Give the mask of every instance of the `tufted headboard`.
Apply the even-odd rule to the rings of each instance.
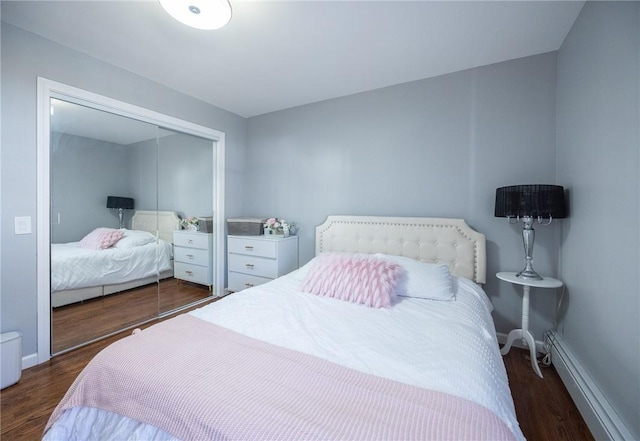
[[[155,235],[157,231],[158,238],[162,239],[170,243],[173,243],[173,230],[180,230],[180,219],[177,214],[178,213],[167,211],[153,211],[137,210],[132,219],[132,229],[137,230],[148,231]]]
[[[325,252],[381,253],[404,256],[427,262],[447,264],[453,274],[467,278],[481,284],[486,282],[486,243],[485,236],[470,228],[463,219],[402,217],[353,216],[328,216],[324,223],[316,227],[316,255]]]

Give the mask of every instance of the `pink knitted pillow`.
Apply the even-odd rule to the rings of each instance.
[[[302,291],[322,296],[325,296],[378,308],[383,307],[387,308],[391,306],[392,300],[395,295],[395,288],[399,282],[402,269],[399,265],[374,256],[341,254],[334,254],[328,253],[317,257],[302,285]]]
[[[123,236],[123,231],[117,229],[105,228],[97,228],[87,235],[80,241],[78,246],[82,248],[97,250],[102,250],[110,247],[120,240]]]

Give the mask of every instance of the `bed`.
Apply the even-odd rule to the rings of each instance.
[[[46,440],[75,439],[103,439],[188,440],[209,439],[356,440],[373,439],[524,439],[517,421],[492,319],[490,302],[480,286],[486,280],[485,238],[458,219],[332,216],[316,229],[316,256],[300,269],[266,284],[235,293],[209,305],[142,330],[107,347],[88,364],[52,414],[44,434]]]
[[[180,229],[180,220],[176,212],[138,210],[133,214],[131,230],[124,230],[124,237],[113,246],[103,250],[95,250],[78,247],[79,242],[51,244],[51,307],[58,307],[127,290],[156,282],[158,278],[163,279],[173,276],[172,246],[174,230]]]

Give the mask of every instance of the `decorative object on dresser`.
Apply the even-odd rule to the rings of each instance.
[[[207,217],[199,217],[197,218],[198,222],[198,231],[206,233],[212,233],[213,231],[213,218],[214,217],[211,216]]]
[[[211,292],[213,283],[212,233],[208,233],[186,230],[174,231],[174,278],[208,286]]]
[[[263,217],[246,217],[242,218],[227,218],[227,229],[229,235],[242,236],[259,236],[263,235],[263,226],[267,219]]]
[[[106,207],[112,209],[118,209],[119,225],[120,229],[124,228],[123,215],[123,210],[127,209],[128,210],[134,209],[134,200],[133,198],[113,196],[107,196],[107,202]]]
[[[564,187],[555,185],[517,185],[498,188],[496,192],[494,217],[506,217],[508,221],[517,223],[521,218],[524,224],[523,231],[523,239],[525,254],[525,268],[515,276],[531,280],[542,280],[542,278],[532,267],[532,256],[535,234],[533,224],[536,219],[540,225],[549,225],[553,219],[561,219],[566,217],[566,210],[564,194]]]
[[[522,315],[521,328],[511,330],[508,335],[506,343],[501,349],[501,354],[506,355],[509,351],[514,341],[518,339],[522,339],[523,343],[529,348],[531,363],[534,370],[539,377],[544,378],[537,363],[537,353],[535,341],[531,333],[528,328],[529,316],[529,299],[531,287],[549,289],[562,287],[563,282],[557,279],[549,277],[545,277],[540,280],[525,279],[519,276],[514,272],[500,272],[495,275],[499,279],[517,285],[521,285],[523,288]]]
[[[183,218],[180,222],[181,227],[185,230],[196,231],[198,230],[199,220],[197,217],[193,216],[188,216],[190,217]]]
[[[288,273],[298,268],[298,236],[285,237],[272,235],[255,237],[239,236],[228,236],[228,288],[230,292],[235,292],[263,284]]]
[[[285,219],[281,219],[272,217],[265,221],[263,225],[264,231],[264,236],[275,235],[281,235],[287,237],[295,232],[295,223],[291,222],[287,222]]]

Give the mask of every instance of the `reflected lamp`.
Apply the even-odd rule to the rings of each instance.
[[[117,209],[119,218],[119,228],[124,228],[123,217],[123,210],[128,209],[134,209],[134,200],[133,198],[113,196],[107,196],[107,202],[106,207],[112,209]]]
[[[524,279],[537,280],[543,279],[532,267],[533,260],[532,256],[535,234],[533,227],[535,221],[542,225],[548,225],[555,219],[561,219],[566,217],[566,207],[563,187],[555,185],[514,185],[496,189],[495,210],[494,217],[506,217],[509,223],[518,223],[521,219],[524,225],[522,230],[525,255],[525,268],[515,275]]]

